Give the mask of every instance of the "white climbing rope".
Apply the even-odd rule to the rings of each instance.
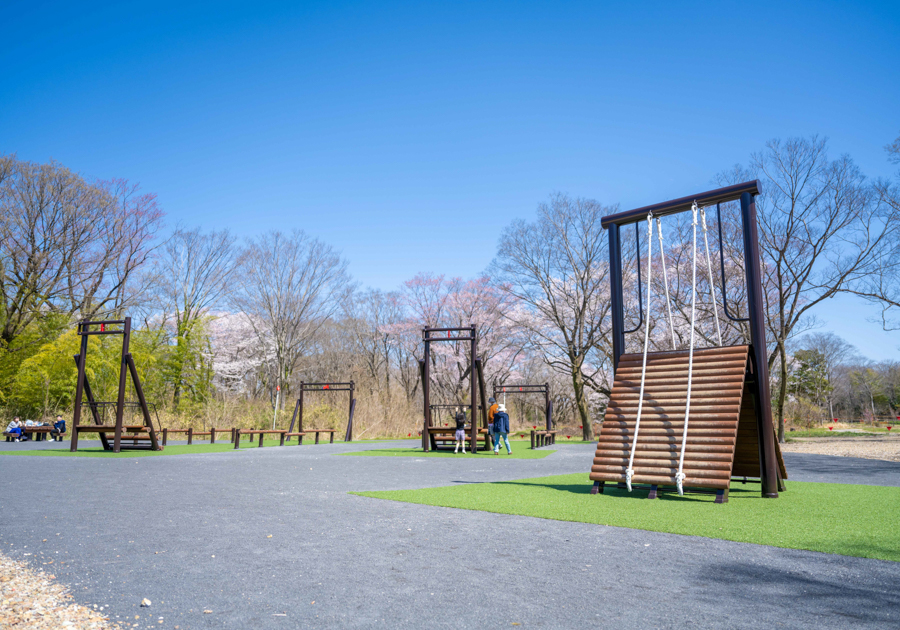
[[[719,347],[723,346],[718,313],[717,304],[715,296],[715,286],[711,263],[710,250],[708,242],[706,216],[705,209],[700,209],[700,214],[705,245],[707,266],[709,278],[710,296],[714,314],[715,320],[718,343]]]
[[[664,245],[660,219],[658,216],[656,220],[658,237],[660,248],[660,254],[663,274],[666,300],[666,305],[668,314],[670,331],[672,343],[672,349],[676,350],[677,347],[672,313],[669,294],[669,289],[667,277],[667,271],[664,253]]]
[[[695,318],[696,286],[696,256],[698,207],[696,201],[692,206],[693,219],[692,224],[693,235],[691,301],[691,313],[688,376],[685,415],[678,471],[675,477],[678,494],[683,497],[683,483],[685,479],[683,467],[690,412],[692,384],[693,356],[694,350]]]
[[[629,492],[632,490],[631,481],[634,473],[633,464],[637,442],[644,399],[644,394],[649,337],[651,302],[652,242],[653,238],[652,212],[648,216],[648,246],[647,269],[647,309],[643,350],[643,357],[638,408],[637,411],[636,422],[626,474],[626,485]]]

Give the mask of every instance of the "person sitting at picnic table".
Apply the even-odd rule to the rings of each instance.
[[[15,442],[19,442],[22,436],[21,423],[19,417],[15,417],[8,425],[6,429],[6,433],[15,436]]]
[[[57,415],[56,420],[53,425],[53,428],[50,433],[51,437],[54,441],[62,441],[61,435],[66,432],[66,423],[61,415]]]

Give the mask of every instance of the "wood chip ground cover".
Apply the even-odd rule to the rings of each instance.
[[[66,588],[55,582],[55,575],[32,569],[27,565],[0,554],[0,628],[15,630],[109,630],[122,628],[118,624],[111,622],[100,612],[73,602]]]

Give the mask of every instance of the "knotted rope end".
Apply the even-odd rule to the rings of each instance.
[[[679,496],[683,496],[683,482],[686,476],[683,472],[680,472],[675,475],[677,489]]]

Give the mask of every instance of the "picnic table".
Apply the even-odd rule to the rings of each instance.
[[[53,429],[53,425],[47,425],[45,426],[21,426],[20,428],[23,436],[30,434],[35,442],[36,441],[46,440],[47,436]],[[13,439],[13,434],[7,432],[3,432],[7,442]]]

